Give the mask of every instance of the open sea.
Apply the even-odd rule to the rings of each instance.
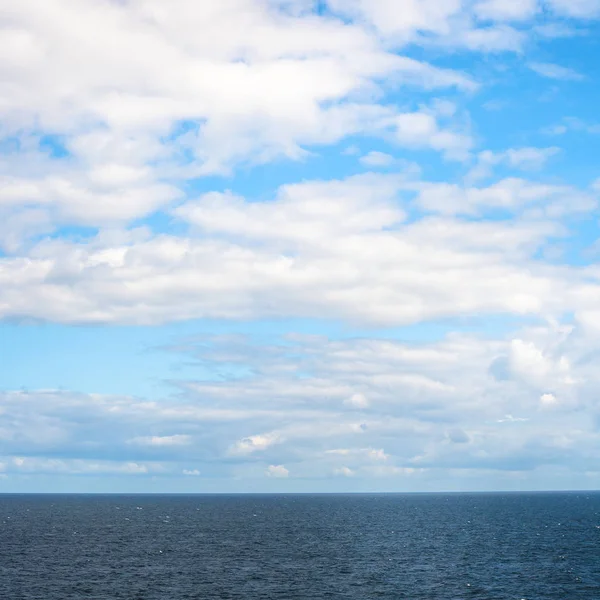
[[[109,600],[316,599],[505,600],[600,600],[600,493],[499,494],[347,495],[233,495],[158,496],[0,495],[0,600]]]

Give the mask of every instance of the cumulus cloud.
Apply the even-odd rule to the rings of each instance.
[[[482,0],[475,5],[475,13],[480,18],[495,21],[519,21],[528,20],[535,16],[540,8],[537,0]]]
[[[519,131],[524,144],[503,150],[488,144],[469,99],[509,76],[502,51],[545,78],[577,81],[584,75],[554,62],[533,62],[525,53],[532,39],[572,36],[582,22],[600,15],[598,0],[404,0],[344,0],[331,0],[317,13],[312,3],[253,0],[145,2],[26,0],[5,4],[0,31],[0,247],[0,319],[71,324],[149,325],[198,319],[275,320],[290,334],[273,340],[210,336],[180,343],[208,376],[170,381],[174,394],[157,399],[54,390],[0,391],[0,469],[5,476],[200,476],[209,479],[258,477],[329,478],[333,475],[440,482],[440,476],[559,469],[587,473],[598,463],[597,345],[600,274],[596,265],[571,264],[558,253],[580,219],[595,214],[599,187],[561,182],[555,172],[541,172],[562,149],[537,146],[532,132]],[[432,335],[423,327],[421,342],[400,342],[397,327],[434,321],[450,331],[486,318],[486,334]],[[287,318],[330,321],[362,329],[358,337],[296,336]],[[497,53],[484,61],[456,60],[454,70],[439,50]],[[567,117],[551,133],[594,132],[595,124]],[[485,97],[476,103],[506,108],[501,99]],[[292,170],[276,168],[283,161],[296,161]]]
[[[390,166],[394,161],[394,157],[388,154],[376,151],[372,151],[367,154],[361,157],[360,160],[361,163],[369,167],[383,167]]]
[[[272,433],[268,434],[260,434],[247,437],[239,440],[231,450],[231,454],[250,454],[255,452],[264,450],[281,441],[280,435],[276,433]]]
[[[540,184],[517,178],[505,179],[485,188],[462,187],[456,184],[419,182],[410,172],[390,175],[365,174],[338,181],[316,181],[282,186],[273,200],[258,202],[228,193],[210,193],[182,204],[173,213],[190,228],[186,235],[163,234],[151,236],[142,227],[114,235],[100,234],[84,243],[64,240],[44,240],[32,246],[29,257],[0,257],[0,314],[5,318],[30,318],[63,322],[150,323],[198,318],[333,317],[374,324],[402,324],[467,313],[530,313],[563,311],[570,298],[581,297],[589,285],[580,271],[544,264],[532,256],[550,239],[564,234],[563,215],[592,210],[596,205],[595,192],[562,185]],[[516,220],[487,222],[455,217],[482,213],[494,208],[510,210]],[[416,193],[420,209],[441,214],[406,221],[406,209],[413,208],[404,197]]]
[[[495,22],[479,28],[474,22],[470,4],[457,0],[412,0],[404,2],[401,11],[393,0],[331,0],[329,6],[345,15],[366,20],[389,42],[401,47],[408,43],[435,44],[466,48],[470,50],[488,52],[520,50],[522,37],[519,32],[503,23],[511,13],[522,17],[524,10],[505,7],[511,4],[511,0],[504,0],[503,4],[493,1],[475,7],[475,13],[480,12],[480,16],[490,16]]]
[[[466,178],[468,182],[474,182],[492,176],[495,167],[500,166],[527,171],[541,170],[550,159],[560,153],[560,148],[553,146],[552,147],[540,148],[533,147],[511,148],[503,152],[498,152],[484,151],[479,153],[477,157],[477,163],[468,174]]]
[[[570,17],[579,18],[594,18],[600,16],[600,0],[547,0],[547,4],[555,11],[560,14]]]
[[[397,83],[428,89],[450,87],[472,89],[476,86],[467,76],[388,51],[379,38],[360,25],[318,16],[310,11],[283,11],[281,5],[260,0],[233,0],[219,4],[178,0],[167,13],[160,2],[124,3],[85,0],[74,6],[63,0],[49,0],[42,11],[28,0],[6,10],[6,25],[0,34],[0,60],[6,92],[0,112],[3,139],[11,139],[11,149],[0,163],[2,182],[0,214],[11,217],[13,234],[0,240],[7,249],[18,246],[14,236],[28,237],[51,232],[61,225],[112,226],[128,223],[169,206],[181,196],[187,179],[213,174],[229,174],[239,164],[265,163],[277,158],[300,159],[307,155],[306,145],[331,144],[351,134],[380,134],[389,127],[397,111],[392,105],[375,102],[382,81],[392,76]],[[446,143],[438,141],[433,146],[446,152]]]
[[[336,143],[348,135],[374,135],[401,149],[437,151],[447,160],[468,161],[475,144],[467,115],[446,99],[410,107],[386,101],[386,82],[429,90],[449,87],[470,93],[478,87],[467,75],[421,62],[390,50],[390,43],[437,41],[488,39],[509,32],[505,25],[475,25],[469,7],[458,1],[408,3],[401,12],[389,0],[332,2],[327,17],[252,0],[233,0],[222,5],[177,0],[177,10],[167,11],[155,0],[141,4],[83,1],[75,9],[61,0],[51,0],[40,14],[28,0],[10,8],[10,27],[3,31],[6,47],[19,51],[4,54],[7,95],[0,114],[15,145],[0,165],[0,240],[8,254],[0,257],[0,316],[13,319],[37,319],[73,323],[159,323],[170,319],[334,316],[371,324],[401,324],[471,312],[553,311],[565,285],[577,289],[570,277],[533,263],[522,266],[501,255],[492,256],[483,239],[528,236],[537,243],[556,233],[567,205],[593,208],[593,200],[580,190],[507,178],[483,190],[417,181],[410,169],[386,178],[376,175],[284,185],[267,202],[225,191],[189,195],[187,180],[283,157],[302,160],[315,145]],[[416,192],[422,208],[447,215],[477,214],[484,208],[512,208],[531,204],[555,220],[511,227],[450,219],[434,221],[411,213],[410,196]],[[483,163],[538,169],[557,149],[510,149],[500,156],[479,154]],[[178,233],[157,233],[139,222],[158,211],[162,218],[177,218]],[[487,1],[475,6],[486,19],[506,20],[513,4]],[[89,228],[69,239],[42,237],[65,225]],[[371,153],[362,160],[383,165],[388,156]],[[508,282],[491,296],[480,291]],[[112,39],[110,49],[98,46],[101,39]],[[93,22],[95,35],[84,34]]]
[[[357,393],[344,400],[344,404],[350,407],[361,409],[369,408],[370,404],[368,399],[365,395],[360,393]]]
[[[542,394],[540,397],[540,402],[542,405],[547,407],[556,405],[558,402],[558,400],[554,394],[550,393],[545,393],[547,394]]]
[[[334,469],[334,474],[336,475],[340,475],[346,477],[351,477],[355,475],[354,471],[353,470],[349,468],[344,466],[339,468]]]
[[[5,473],[118,474],[134,473],[161,476],[202,473],[204,477],[225,477],[235,469],[236,478],[252,477],[257,464],[271,465],[271,476],[281,475],[292,463],[295,477],[328,478],[337,469],[348,468],[359,478],[414,475],[434,480],[443,469],[503,471],[528,471],[555,464],[578,472],[600,457],[596,427],[599,378],[595,364],[597,337],[581,323],[574,328],[546,326],[524,328],[518,337],[507,340],[454,334],[434,343],[409,343],[373,338],[334,340],[320,337],[288,339],[286,344],[260,347],[246,339],[204,338],[188,350],[210,372],[219,373],[224,363],[243,366],[248,376],[226,380],[178,382],[179,393],[172,398],[154,402],[131,397],[103,396],[54,391],[1,393],[0,402],[3,417],[0,425]],[[151,446],[130,443],[132,430],[145,439],[158,427],[177,431],[184,427],[198,442],[193,445]],[[362,420],[357,421],[353,408],[342,405],[353,389],[361,388],[374,401]],[[503,375],[490,367],[499,360],[504,361]],[[249,435],[248,430],[271,432]]]
[[[412,148],[430,148],[442,152],[448,159],[463,160],[467,157],[473,143],[470,134],[448,128],[440,127],[434,114],[424,112],[406,113],[400,114],[394,118],[395,135],[399,144]]]
[[[186,476],[200,476],[201,474],[201,472],[199,470],[195,469],[189,470],[191,469],[185,469],[181,472]]]
[[[265,473],[268,477],[277,478],[285,478],[289,477],[289,470],[284,467],[286,466],[280,465],[271,465],[266,469]]]
[[[491,209],[500,209],[508,211],[514,215],[522,214],[542,217],[546,215],[557,224],[554,218],[571,213],[586,212],[593,209],[598,204],[594,190],[578,190],[569,186],[561,185],[542,184],[515,177],[503,179],[491,185],[480,187],[470,186],[464,187],[457,184],[426,184],[421,187],[419,202],[424,209],[447,214],[480,214]]]

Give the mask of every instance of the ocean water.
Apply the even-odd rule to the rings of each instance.
[[[0,495],[0,600],[150,599],[379,599],[600,600],[600,493],[375,495],[117,496],[56,496]]]

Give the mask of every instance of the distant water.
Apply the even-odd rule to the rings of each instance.
[[[600,600],[600,493],[572,493],[566,494],[242,496],[0,496],[0,599],[5,600],[69,600],[89,598],[97,600],[259,599],[376,599],[445,600],[463,599],[500,600]]]

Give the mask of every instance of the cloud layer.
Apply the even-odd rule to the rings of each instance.
[[[437,343],[408,344],[384,339],[333,340],[320,336],[288,336],[266,345],[244,337],[222,336],[193,340],[171,351],[184,352],[211,373],[242,368],[250,374],[225,380],[177,381],[181,393],[167,402],[150,402],[139,398],[92,395],[53,391],[3,393],[1,399],[4,473],[96,473],[223,476],[259,477],[261,468],[268,477],[325,479],[334,475],[365,477],[393,477],[419,476],[426,482],[448,469],[456,472],[478,470],[525,475],[543,468],[565,469],[583,477],[598,477],[600,408],[595,391],[600,383],[595,364],[597,349],[594,331],[583,325],[571,327],[526,327],[516,339],[492,339],[454,334]]]
[[[599,172],[590,161],[597,127],[586,99],[597,95],[589,49],[600,19],[599,0],[223,0],[219,1],[163,0],[25,0],[0,4],[0,319],[42,332],[44,324],[106,327],[117,339],[120,328],[180,323],[182,335],[163,344],[203,376],[174,377],[163,399],[51,389],[14,390],[0,382],[0,476],[3,482],[29,477],[184,478],[189,482],[259,480],[276,487],[311,480],[360,487],[359,481],[391,481],[399,489],[472,486],[547,486],[553,472],[581,487],[599,481],[597,335],[600,328],[600,273],[597,262]],[[264,336],[184,336],[195,321],[254,323]],[[554,41],[566,38],[578,49],[566,57]],[[269,337],[264,320],[276,321],[285,334]],[[303,335],[299,320],[309,320],[315,336]],[[399,341],[411,327],[419,342]],[[334,322],[344,334],[323,334]],[[428,336],[428,327],[439,327],[444,333]]]

